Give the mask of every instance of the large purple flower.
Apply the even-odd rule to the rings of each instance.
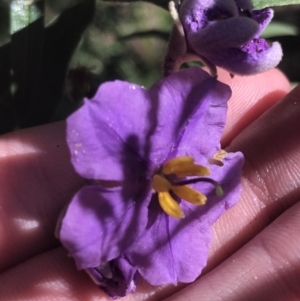
[[[248,75],[264,72],[277,66],[282,57],[282,50],[280,45],[277,41],[269,45],[266,41],[259,36],[271,20],[273,16],[273,10],[269,8],[258,10],[252,10],[252,4],[250,0],[184,0],[178,10],[179,17],[184,30],[184,39],[181,43],[186,43],[186,48],[178,47],[179,39],[171,39],[170,52],[166,59],[166,66],[168,66],[168,59],[170,62],[178,60],[180,64],[185,60],[193,59],[197,56],[214,71],[215,66],[219,66],[227,70],[233,74]]]
[[[122,296],[135,289],[137,278],[142,277],[153,285],[182,282],[192,282],[198,277],[206,263],[211,236],[210,227],[222,213],[238,201],[240,190],[240,175],[243,158],[242,153],[227,153],[220,150],[220,138],[225,122],[228,100],[231,94],[229,87],[221,83],[199,68],[194,67],[172,75],[158,82],[149,90],[128,82],[116,81],[102,84],[93,100],[86,100],[84,105],[67,120],[67,138],[72,157],[72,162],[77,172],[87,180],[87,185],[76,194],[67,209],[61,221],[58,233],[62,242],[76,262],[78,269],[85,269],[94,280],[112,297]],[[221,186],[223,191],[222,197],[217,194]]]

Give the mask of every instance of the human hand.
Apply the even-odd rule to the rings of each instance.
[[[234,138],[228,148],[231,151],[241,150],[246,158],[243,170],[242,182],[243,190],[240,202],[233,208],[224,214],[213,226],[214,236],[209,263],[205,270],[206,275],[185,289],[165,301],[194,300],[250,301],[265,300],[299,300],[300,296],[299,280],[300,276],[300,238],[299,234],[300,218],[300,196],[299,192],[300,176],[299,158],[300,154],[300,143],[297,138],[299,134],[300,94],[300,86],[298,86],[262,116],[256,120]],[[259,102],[245,114],[255,114],[255,107]]]
[[[204,272],[206,275],[169,300],[193,299],[256,300],[264,297],[266,287],[269,294],[275,293],[273,286],[285,294],[282,277],[288,278],[290,283],[296,285],[295,275],[300,273],[299,259],[296,255],[297,246],[296,227],[297,217],[288,219],[284,217],[289,213],[295,215],[296,209],[283,212],[297,202],[297,189],[299,178],[296,163],[298,144],[295,138],[297,134],[298,109],[297,95],[300,96],[300,88],[292,92],[284,101],[268,111],[266,115],[249,125],[255,119],[289,91],[288,83],[278,71],[274,70],[265,74],[249,77],[231,79],[228,74],[221,73],[220,79],[231,85],[233,92],[233,96],[229,103],[228,119],[222,143],[227,146],[234,138],[229,150],[240,150],[245,153],[246,161],[242,183],[244,188],[241,200],[236,206],[224,214],[213,227],[214,237],[208,265]],[[0,200],[0,267],[3,271],[0,277],[0,300],[33,300],[38,299],[53,300],[104,300],[105,296],[90,280],[83,272],[78,272],[72,259],[68,259],[66,253],[59,245],[53,234],[56,222],[60,212],[83,183],[73,170],[69,160],[69,155],[65,142],[64,123],[49,125],[20,131],[4,136],[0,140],[1,169]],[[122,300],[162,300],[183,286],[174,287],[154,288],[142,282],[135,294],[127,296]],[[285,242],[286,258],[278,256],[278,250],[283,247],[281,241]],[[263,229],[282,213],[281,218],[264,230]],[[266,249],[270,244],[277,245],[276,249]],[[270,263],[273,252],[277,252],[270,268]],[[293,270],[287,271],[288,264],[293,264]],[[248,245],[235,253],[248,241]],[[277,270],[282,267],[282,274]],[[274,283],[269,288],[267,283]],[[244,132],[240,133],[243,128],[247,128]],[[292,223],[292,226],[282,224]],[[273,274],[276,269],[278,275]],[[255,267],[257,261],[260,265]],[[292,274],[294,281],[290,280]],[[276,297],[280,295],[277,290]]]

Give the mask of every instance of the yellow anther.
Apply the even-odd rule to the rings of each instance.
[[[165,192],[169,191],[171,187],[171,183],[168,180],[161,176],[157,174],[155,174],[152,179],[152,187],[155,191],[160,192]]]
[[[193,165],[194,161],[194,160],[192,157],[188,156],[184,156],[180,157],[177,157],[166,162],[163,166],[163,173],[167,175],[174,173],[174,169],[175,170],[180,166],[188,166]]]
[[[159,204],[164,211],[165,213],[174,218],[180,219],[178,218],[184,218],[184,214],[179,205],[171,196],[169,193],[170,192],[159,192],[158,195]]]
[[[173,173],[178,177],[200,176],[206,176],[210,174],[210,169],[204,166],[200,165],[192,164],[194,165],[186,165],[178,166],[175,168]]]
[[[213,159],[221,161],[227,156],[227,152],[225,150],[221,149],[216,153],[214,154]]]
[[[193,189],[188,186],[172,186],[171,190],[179,197],[182,199],[195,205],[203,205],[205,204],[207,199],[205,195]]]
[[[212,158],[207,161],[211,164],[214,164],[219,166],[223,166],[224,165],[223,160],[227,155],[227,152],[226,151],[221,149],[222,150],[220,150],[216,153],[214,154]]]
[[[152,187],[158,194],[159,203],[164,212],[170,216],[176,218],[184,218],[184,214],[177,201],[172,198],[169,192],[172,192],[181,199],[186,201],[195,205],[204,205],[208,198],[203,194],[186,185],[180,186],[180,182],[178,182],[178,178],[200,176],[206,176],[210,174],[210,169],[202,165],[194,164],[194,159],[189,156],[183,156],[181,157],[177,157],[166,162],[163,166],[161,175],[155,174],[152,179]],[[177,176],[177,186],[172,186],[172,177],[167,177],[172,174]],[[217,195],[222,194],[221,186],[216,187]],[[202,180],[214,183],[214,181],[207,179],[195,179],[200,181]]]
[[[192,157],[186,156],[182,156],[184,157],[178,157],[170,160],[165,163],[162,170],[165,175],[174,174],[178,177],[199,176],[206,176],[210,174],[210,170],[206,167],[201,165],[194,164],[194,160]]]

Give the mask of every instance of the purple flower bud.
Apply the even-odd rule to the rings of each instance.
[[[179,16],[184,29],[188,52],[197,54],[211,65],[223,68],[233,74],[248,75],[264,72],[277,66],[282,57],[282,50],[280,44],[276,42],[269,45],[267,41],[259,37],[261,33],[269,23],[273,16],[273,10],[269,8],[258,10],[252,10],[252,4],[250,0],[184,0],[179,9]]]

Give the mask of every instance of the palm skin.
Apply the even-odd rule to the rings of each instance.
[[[213,226],[214,237],[207,266],[201,278],[194,283],[185,287],[182,285],[157,288],[141,283],[136,293],[121,300],[146,300],[150,301],[167,299],[169,301],[196,300],[300,300],[300,291],[298,283],[300,276],[300,238],[299,234],[300,218],[300,166],[298,162],[300,158],[300,129],[298,122],[300,115],[300,86],[289,93],[289,84],[283,75],[277,70],[272,70],[267,73],[251,77],[235,77],[231,79],[227,73],[220,72],[219,79],[231,85],[234,94],[229,103],[228,119],[223,138],[223,146],[232,151],[241,150],[245,155],[246,161],[242,177],[243,191],[240,202],[221,217]],[[66,253],[54,236],[56,222],[60,212],[83,183],[82,179],[75,173],[70,163],[68,150],[65,141],[65,123],[57,123],[11,133],[0,137],[0,268],[2,272],[0,276],[0,299],[4,301],[33,300],[106,300],[105,296],[90,280],[84,272],[78,272],[72,259],[68,258]]]

